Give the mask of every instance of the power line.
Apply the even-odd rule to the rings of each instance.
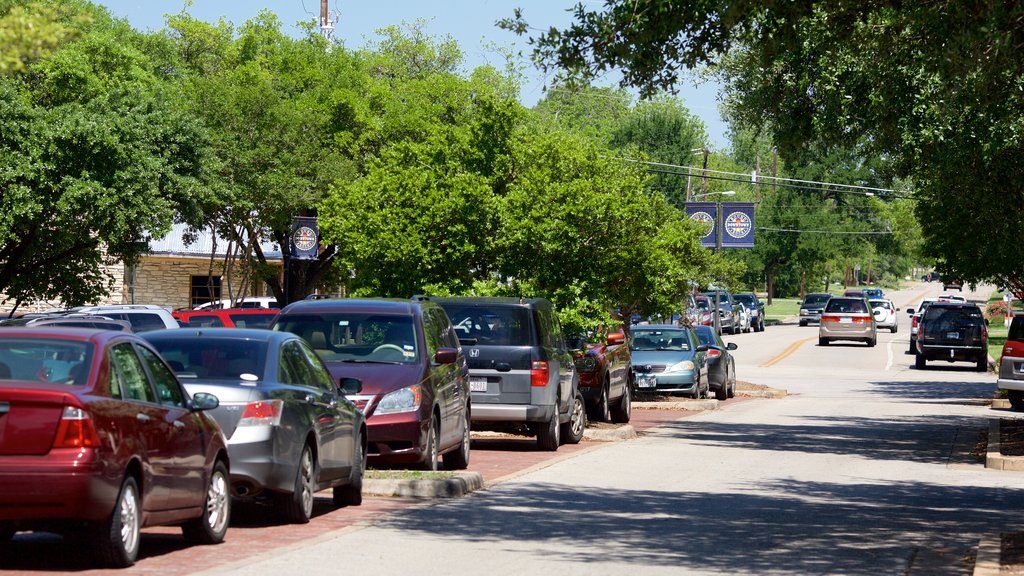
[[[886,193],[884,194],[877,194],[873,192],[865,192],[850,190],[843,190],[799,185],[795,184],[777,183],[775,185],[781,187],[807,190],[828,193],[853,194],[861,196],[876,197],[884,199],[896,198],[897,199],[916,200],[915,198],[903,195]],[[688,174],[671,171],[648,168],[648,172],[659,173],[680,176],[691,176],[697,178],[705,178],[713,180],[736,182],[741,182],[752,185],[755,183],[750,182],[749,175],[745,178],[733,178],[717,176],[704,176],[700,174],[701,168],[694,168],[697,172],[693,174]],[[830,184],[828,183],[822,182],[822,184]]]
[[[777,228],[755,226],[755,230],[765,231],[799,233],[822,234],[853,235],[890,235],[894,233],[891,231],[843,231],[821,230],[807,230],[799,229]]]

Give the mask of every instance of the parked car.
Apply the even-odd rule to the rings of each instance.
[[[285,521],[304,524],[311,519],[315,492],[332,487],[335,506],[360,505],[366,441],[365,423],[359,410],[346,398],[346,393],[358,393],[358,382],[344,391],[305,341],[291,333],[251,329],[205,328],[148,332],[144,336],[161,354],[190,393],[210,393],[220,398],[220,406],[210,412],[225,433],[231,465],[231,490],[234,497],[251,501],[269,501]]]
[[[131,566],[137,558],[142,527],[167,524],[181,525],[186,540],[208,544],[221,543],[228,528],[230,512],[228,456],[224,434],[208,412],[219,407],[216,396],[201,393],[189,396],[157,351],[143,339],[125,332],[72,328],[11,328],[0,331],[0,504],[0,543],[10,540],[16,531],[37,530],[84,535],[103,563],[117,567]]]
[[[973,362],[979,371],[987,371],[988,347],[987,323],[980,308],[975,304],[951,302],[933,302],[925,310],[920,320],[916,339],[915,366],[919,369],[925,368],[927,361],[943,360],[948,362],[959,361]]]
[[[573,352],[575,366],[579,377],[579,389],[585,400],[591,419],[606,422],[628,423],[631,417],[632,383],[630,353],[625,334],[621,332],[614,332],[596,343],[587,343],[585,338],[579,338],[569,344]]]
[[[733,295],[735,299],[746,307],[749,312],[750,318],[750,325],[755,332],[759,332],[764,330],[764,302],[759,299],[755,293],[740,293]]]
[[[735,396],[736,386],[735,362],[731,353],[738,348],[737,344],[732,342],[725,344],[720,337],[712,328],[705,326],[699,326],[694,329],[701,345],[707,346],[706,356],[709,385],[710,389],[715,391],[716,399],[721,401]]]
[[[696,315],[697,320],[693,325],[698,325],[713,326],[713,319],[711,311],[714,305],[712,300],[701,294],[695,297],[695,302],[697,311],[695,317]]]
[[[218,309],[209,309],[173,312],[173,316],[184,326],[195,328],[200,327],[268,328],[269,328],[279,312],[279,309],[257,308],[222,308]]]
[[[123,305],[108,305],[79,307],[71,310],[80,314],[92,314],[129,322],[134,332],[140,333],[152,330],[174,329],[180,326],[169,310],[156,305],[134,304],[125,304]]]
[[[632,330],[630,346],[632,357],[632,366],[638,392],[659,392],[687,394],[696,399],[706,397],[710,388],[707,366],[707,346],[700,343],[695,331],[690,327],[670,325],[646,325],[636,327]]]
[[[883,290],[879,288],[867,288],[863,290],[864,294],[869,300],[874,299],[883,299],[885,298]]]
[[[1024,316],[1015,316],[1011,321],[999,361],[997,385],[999,389],[1006,390],[1012,408],[1016,410],[1024,410]]]
[[[806,326],[810,323],[819,323],[823,311],[827,303],[832,296],[830,293],[810,293],[805,295],[804,299],[799,302],[799,326]]]
[[[847,340],[864,341],[870,348],[877,344],[877,334],[875,322],[866,300],[862,297],[831,297],[828,302],[820,318],[819,331],[819,345],[824,346],[835,340]]]
[[[874,316],[877,329],[888,328],[892,334],[898,332],[898,317],[897,313],[900,309],[889,299],[870,299],[868,302],[872,309],[873,316]]]
[[[941,276],[939,272],[935,271],[930,271],[932,272],[927,273],[921,277],[921,281],[930,282],[940,280]]]
[[[280,305],[275,297],[255,296],[249,296],[237,301],[235,301],[233,306],[231,300],[224,300],[220,299],[198,305],[193,308],[196,310],[206,310],[228,308],[246,308],[279,309]]]
[[[733,298],[730,292],[723,290],[712,290],[703,294],[710,302],[716,301],[716,291],[719,304],[719,327],[721,332],[726,332],[733,334],[743,330],[749,331],[749,316],[743,306]]]
[[[472,420],[474,429],[502,431],[535,435],[541,450],[556,450],[561,443],[577,443],[581,440],[586,422],[585,402],[579,388],[579,378],[571,352],[566,344],[554,307],[545,299],[464,297],[433,299],[445,309],[468,356],[473,404]]]
[[[475,400],[471,402],[469,386],[469,370],[455,333],[443,309],[433,302],[420,299],[319,299],[294,302],[282,310],[272,326],[273,330],[293,333],[305,338],[327,366],[336,382],[348,377],[362,381],[361,393],[350,397],[366,417],[368,438],[367,454],[369,463],[376,466],[414,465],[430,470],[438,470],[440,457],[447,469],[465,469],[470,460],[470,420],[476,413]]]
[[[103,316],[84,314],[72,314],[65,315],[24,317],[18,318],[10,318],[0,321],[0,326],[7,327],[16,326],[47,327],[56,327],[60,326],[69,327],[103,329],[128,332],[132,332],[131,325],[126,321],[113,319]]]
[[[697,300],[697,296],[691,293],[688,293],[685,298],[682,313],[683,323],[693,326],[701,324],[702,320],[703,312],[698,305]]]

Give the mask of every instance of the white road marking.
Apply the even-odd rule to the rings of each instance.
[[[892,347],[894,340],[889,340],[887,347],[887,356],[888,358],[885,370],[888,371],[890,370],[893,364],[894,359],[894,355]]]

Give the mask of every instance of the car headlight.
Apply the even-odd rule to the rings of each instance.
[[[809,313],[808,309],[800,309],[800,314],[805,314],[805,315]]]
[[[575,359],[575,365],[578,371],[583,372],[592,372],[596,371],[597,367],[597,362],[595,358],[588,356],[583,357]]]
[[[692,371],[694,368],[694,364],[691,360],[686,360],[673,365],[668,368],[666,372],[675,372]]]
[[[418,410],[421,402],[421,390],[419,385],[415,385],[393,391],[385,395],[378,404],[374,412],[376,414],[390,414],[412,412]]]

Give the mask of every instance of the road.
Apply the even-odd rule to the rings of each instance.
[[[1020,475],[986,470],[966,457],[988,415],[982,401],[994,392],[994,376],[972,371],[967,363],[916,370],[907,354],[908,323],[897,334],[881,333],[876,348],[851,343],[817,347],[816,327],[780,326],[727,338],[737,343],[740,379],[787,389],[791,395],[781,400],[748,401],[672,423],[640,439],[586,452],[460,500],[406,510],[363,528],[323,537],[300,548],[263,555],[210,571],[219,574],[279,574],[287,571],[374,574],[615,574],[970,574],[969,558],[981,537],[1019,529],[1024,495]],[[922,284],[892,296],[901,309],[942,287]]]

